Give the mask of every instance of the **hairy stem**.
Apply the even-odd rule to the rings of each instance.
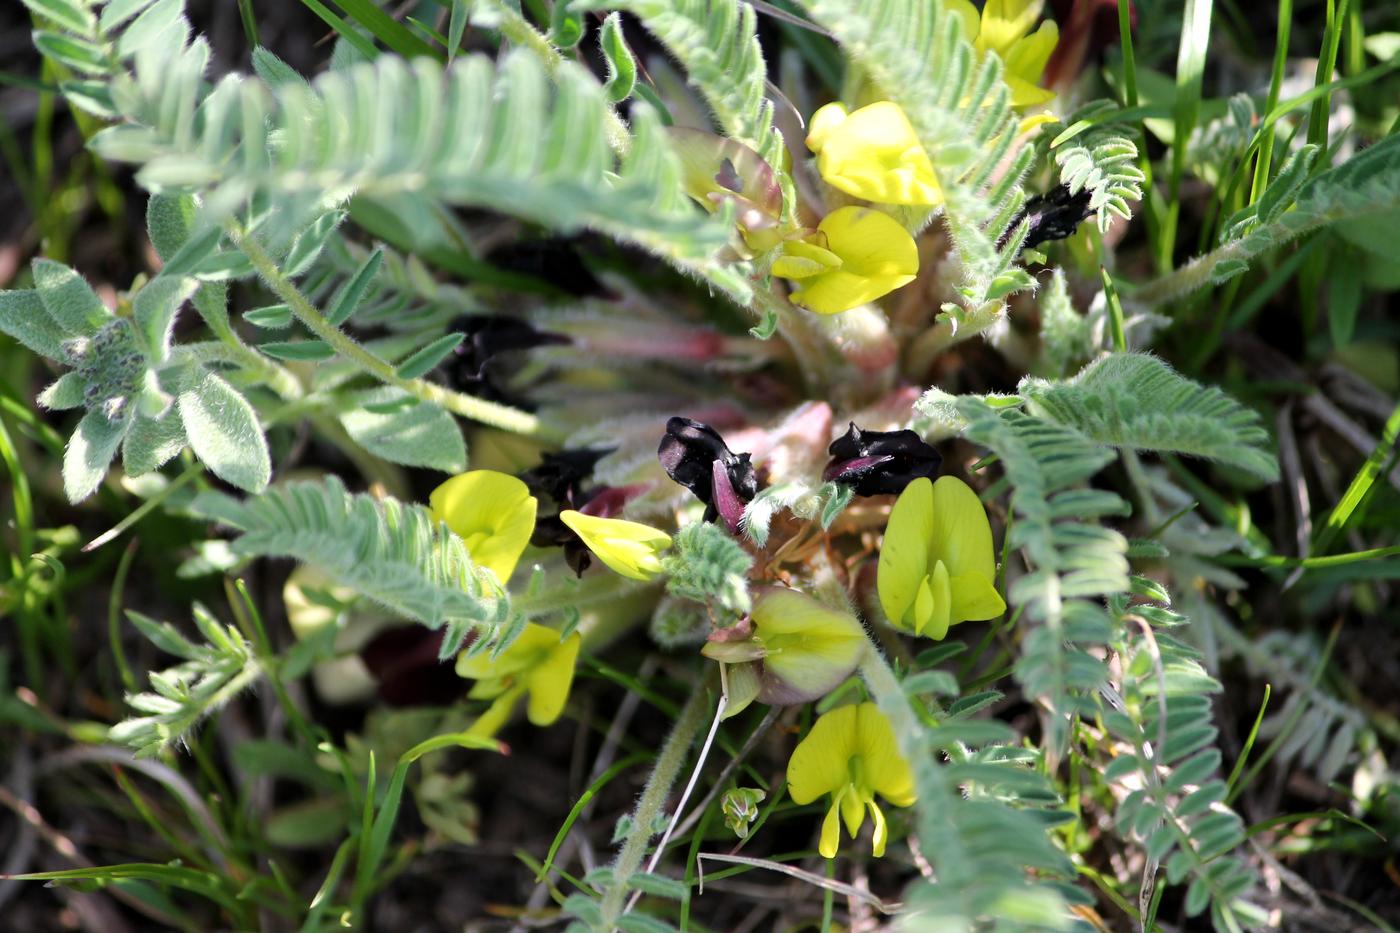
[[[705,723],[709,706],[705,690],[696,690],[691,694],[656,757],[655,764],[636,807],[631,816],[631,825],[618,856],[612,865],[613,877],[602,898],[600,929],[611,932],[623,910],[628,881],[639,869],[648,844],[653,834],[652,826],[661,812],[691,747]]]
[[[560,434],[544,425],[535,415],[493,402],[459,393],[422,379],[406,379],[398,375],[393,365],[377,356],[329,321],[280,269],[273,259],[251,235],[234,225],[229,225],[228,232],[236,247],[246,255],[258,273],[268,285],[287,305],[299,321],[340,355],[385,384],[394,386],[421,400],[438,406],[467,419],[520,434],[554,440],[562,440]]]
[[[974,880],[966,876],[966,866],[970,864],[962,839],[951,827],[947,816],[959,803],[955,788],[949,784],[942,773],[943,768],[926,738],[925,729],[910,704],[910,700],[875,642],[870,639],[858,670],[874,701],[891,723],[902,755],[912,764],[916,781],[918,842],[923,850],[920,854],[934,864],[939,873],[939,881],[955,889]]]

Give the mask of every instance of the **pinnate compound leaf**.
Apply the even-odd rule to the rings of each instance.
[[[1094,362],[1069,381],[1053,382],[1037,378],[1024,378],[1018,388],[1034,415],[1074,428],[1097,443],[1140,450],[1170,451],[1217,460],[1269,481],[1278,478],[1277,460],[1268,449],[1270,439],[1257,414],[1218,389],[1200,385],[1175,372],[1168,364],[1148,355],[1121,352]]]

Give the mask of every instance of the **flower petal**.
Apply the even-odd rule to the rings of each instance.
[[[1032,34],[1014,43],[1005,57],[1006,74],[1011,77],[1019,78],[1033,85],[1039,81],[1058,42],[1059,35],[1057,26],[1053,21],[1047,20]],[[1049,96],[1054,97],[1053,92],[1045,91]],[[1020,105],[1013,97],[1013,105]]]
[[[529,694],[527,713],[529,721],[536,726],[547,726],[557,720],[562,712],[570,691],[581,642],[581,636],[576,632],[560,642],[555,634],[556,644],[547,654],[543,661],[532,669],[526,681]]]
[[[845,106],[838,101],[823,106],[813,113],[808,122],[808,133],[805,143],[812,152],[820,153],[825,144],[847,119],[849,114]]]
[[[450,529],[466,542],[473,562],[492,571],[503,585],[508,581],[534,529],[537,503],[524,482],[510,475],[490,470],[475,470],[455,476],[436,488],[430,496],[430,509],[434,518],[447,524]]]
[[[993,50],[1005,60],[1007,52],[1015,42],[1028,34],[1040,16],[1043,5],[1042,0],[987,0],[981,19],[981,26],[976,45],[979,51]]]
[[[534,623],[528,623],[512,643],[498,656],[493,659],[491,650],[484,650],[470,655],[465,651],[458,655],[455,672],[461,677],[488,682],[494,680],[499,681],[512,675],[530,670],[543,662],[550,651],[560,643],[557,630]]]
[[[940,640],[946,637],[949,628],[953,621],[951,610],[953,600],[949,576],[946,564],[941,561],[936,561],[933,569],[926,579],[929,583],[930,607],[929,615],[923,620],[918,632],[934,640]]]
[[[658,554],[671,546],[671,537],[666,533],[647,525],[631,521],[587,515],[574,510],[564,510],[559,514],[560,519],[579,536],[592,552],[609,568],[621,575],[636,580],[647,581],[659,574],[662,569]]]
[[[907,116],[899,105],[891,101],[881,101],[858,109],[836,122],[841,113],[824,108],[814,115],[814,128],[808,139],[808,146],[818,153],[818,170],[827,183],[850,195],[877,203],[932,206],[942,202],[942,192],[931,162]]]
[[[918,248],[912,237],[902,225],[884,212],[874,209],[850,206],[831,211],[817,227],[826,236],[828,249],[842,258],[842,271],[869,277],[885,277],[914,276],[919,270]]]
[[[831,710],[818,718],[807,735],[795,748],[788,764],[787,775],[790,796],[797,804],[809,803],[828,793],[836,793],[850,782],[849,761],[857,746],[856,726],[858,714],[855,706],[847,705]]]
[[[764,666],[765,680],[776,680],[784,690],[783,698],[765,697],[766,702],[799,702],[820,697],[836,687],[854,671],[865,649],[866,641],[864,629],[854,616],[826,606],[795,590],[776,588],[765,591],[756,601],[752,614],[755,630],[765,649]]]
[[[832,802],[822,823],[819,845],[819,851],[822,856],[829,859],[835,857],[837,853],[840,839],[839,830],[839,815],[843,796],[850,791],[847,786]]]
[[[482,715],[466,730],[468,734],[486,737],[492,737],[507,724],[518,700],[525,688],[521,685],[502,693]]]
[[[929,566],[940,560],[947,565],[949,577],[976,575],[992,581],[996,572],[991,530],[985,509],[974,491],[965,483],[955,477],[943,476],[931,487],[934,527],[928,561]]]
[[[928,478],[919,478],[909,484],[895,502],[884,536],[878,563],[877,589],[881,605],[890,624],[902,627],[906,615],[913,606],[920,586],[927,576],[929,565],[929,553],[933,532],[933,484]]]
[[[874,703],[864,703],[856,707],[858,718],[859,753],[862,761],[863,784],[871,791],[879,794],[894,806],[908,806],[916,800],[913,772],[909,764],[900,753],[892,727],[888,719]]]
[[[842,820],[849,836],[853,838],[857,837],[863,824],[865,811],[864,802],[857,789],[853,788],[850,792],[844,793],[840,799],[840,807]]]
[[[868,801],[868,808],[874,824],[874,829],[872,843],[872,855],[878,858],[884,855],[888,837],[886,820],[882,811],[875,801],[872,799]]]
[[[954,623],[966,621],[983,621],[996,618],[1006,611],[1006,604],[995,588],[993,580],[977,575],[967,574],[951,578],[949,583],[951,594],[950,621]]]
[[[866,304],[913,281],[914,275],[870,278],[843,272],[830,272],[813,280],[811,285],[790,295],[791,302],[819,314],[836,314]]]

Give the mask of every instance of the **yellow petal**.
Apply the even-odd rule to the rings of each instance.
[[[834,115],[824,117],[813,138],[809,135],[809,144],[818,152],[817,167],[824,180],[835,188],[853,196],[877,203],[932,206],[942,202],[942,192],[932,165],[904,111],[893,101],[880,101],[852,112],[837,123]]]
[[[952,595],[949,576],[946,564],[940,560],[936,562],[928,577],[931,606],[930,614],[919,633],[935,640],[940,640],[946,637],[949,628],[953,621],[951,610],[952,604]]]
[[[943,476],[931,487],[934,524],[928,565],[940,560],[946,563],[950,577],[977,575],[991,581],[996,573],[991,530],[985,509],[974,491],[965,483],[955,477]]]
[[[857,742],[856,727],[858,715],[856,706],[847,705],[831,710],[818,718],[807,735],[795,748],[788,764],[787,775],[790,796],[798,804],[809,803],[826,794],[838,792],[850,782],[849,762],[856,749]]]
[[[776,588],[765,591],[755,603],[751,617],[765,650],[764,671],[798,696],[813,700],[832,690],[854,671],[866,646],[865,630],[854,616],[828,607],[795,590]]]
[[[436,488],[430,496],[430,510],[434,518],[443,522],[466,543],[473,562],[493,572],[502,584],[508,581],[534,530],[537,504],[524,482],[510,475],[489,470],[475,470],[455,476]]]
[[[558,719],[564,708],[570,691],[582,638],[577,632],[560,642],[556,637],[555,647],[549,651],[543,661],[532,670],[527,679],[529,697],[527,711],[528,721],[537,726],[548,726]]]
[[[826,236],[828,249],[840,257],[842,263],[841,270],[864,276],[913,277],[919,270],[918,248],[912,237],[904,227],[887,214],[873,209],[848,206],[832,211],[820,222],[818,229]]]
[[[981,20],[981,28],[976,45],[979,51],[993,50],[1004,58],[1006,53],[1017,40],[1029,34],[1035,23],[1039,19],[1043,5],[1042,0],[987,0]]]
[[[829,859],[836,856],[839,844],[839,817],[841,798],[839,795],[832,803],[822,823],[819,845],[819,851],[822,856]]]
[[[928,575],[924,576],[918,587],[911,612],[907,620],[908,626],[917,634],[923,634],[934,616],[935,610],[935,598],[933,594],[931,581]]]
[[[805,288],[792,293],[789,298],[794,304],[820,314],[833,314],[847,311],[868,303],[914,280],[913,275],[870,278],[838,272],[824,275]]]
[[[1018,135],[1024,135],[1036,130],[1041,126],[1058,122],[1058,119],[1053,112],[1047,110],[1040,113],[1027,116],[1022,119],[1018,125],[1017,131]]]
[[[883,813],[872,798],[867,804],[874,824],[874,830],[872,842],[872,853],[874,857],[883,857],[886,848],[887,838],[887,824]]]
[[[950,615],[952,623],[967,621],[983,621],[996,618],[1006,611],[1006,604],[996,589],[992,579],[972,574],[966,574],[950,578],[950,588],[952,596]]]
[[[833,102],[818,109],[811,117],[808,124],[808,133],[805,144],[814,152],[820,152],[826,141],[835,133],[848,117],[848,112],[844,105],[838,102]]]
[[[1034,33],[1014,43],[1005,57],[1006,75],[1022,79],[1033,85],[1039,81],[1058,42],[1058,26],[1052,21],[1046,20]],[[1013,105],[1020,105],[1013,97]]]
[[[805,278],[841,268],[842,262],[841,257],[827,249],[801,240],[789,240],[783,244],[782,255],[773,263],[772,273],[780,277],[794,279]]]
[[[841,817],[848,834],[853,838],[857,837],[864,820],[864,802],[854,789],[852,790],[841,795],[840,802]]]
[[[499,696],[487,710],[466,730],[468,734],[491,738],[508,722],[518,699],[524,691],[524,686],[517,686]]]
[[[862,764],[863,789],[879,794],[893,805],[902,807],[911,805],[916,798],[913,772],[909,764],[899,752],[897,742],[890,722],[874,703],[864,703],[857,706],[858,751]]]
[[[1011,90],[1011,97],[1010,102],[1013,107],[1034,107],[1052,100],[1056,96],[1053,91],[1040,87],[1034,83],[1012,75],[1006,75],[1006,81]]]
[[[904,625],[905,616],[913,606],[920,586],[927,576],[929,565],[929,549],[933,534],[933,484],[926,478],[919,478],[910,483],[899,496],[891,512],[884,536],[878,563],[877,589],[881,605],[890,623],[898,627]]]
[[[456,663],[456,672],[460,677],[485,681],[500,680],[515,674],[528,671],[542,663],[548,655],[559,643],[558,630],[534,623],[527,623],[519,635],[499,656],[492,658],[492,651],[488,649],[469,655],[466,651],[459,654]]]
[[[980,30],[981,16],[976,7],[968,0],[944,0],[943,7],[946,13],[956,16],[961,20],[963,37],[974,44],[978,38]]]
[[[659,553],[671,547],[671,537],[664,532],[644,524],[623,520],[586,515],[574,510],[566,510],[560,513],[560,519],[580,537],[591,552],[616,573],[629,578],[644,581],[649,580],[662,571]]]

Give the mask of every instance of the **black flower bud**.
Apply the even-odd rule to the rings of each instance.
[[[673,480],[689,489],[706,505],[705,520],[710,522],[721,516],[731,531],[737,531],[744,507],[758,492],[757,478],[748,453],[736,454],[730,451],[720,434],[709,426],[683,417],[673,417],[667,422],[666,431],[658,449],[658,460]]]
[[[580,537],[559,518],[558,511],[569,509],[600,517],[613,517],[620,513],[628,500],[644,490],[639,486],[599,486],[589,485],[594,469],[601,458],[612,452],[615,448],[585,448],[543,453],[540,465],[518,475],[533,494],[542,499],[551,499],[558,508],[553,515],[542,515],[537,519],[530,543],[538,548],[561,547],[567,565],[580,576],[591,565],[592,555]]]
[[[501,355],[552,345],[568,344],[570,339],[562,335],[538,330],[525,320],[507,315],[465,315],[453,321],[452,328],[463,333],[466,337],[445,363],[449,383],[458,390],[484,399],[529,408],[522,400],[513,396],[498,380]]]
[[[887,432],[863,431],[851,421],[845,435],[833,441],[827,450],[832,457],[823,473],[823,479],[850,486],[857,495],[868,496],[899,493],[916,478],[936,476],[941,463],[941,455],[915,432],[907,429]]]
[[[617,448],[581,448],[542,453],[540,464],[518,475],[534,495],[546,495],[565,508],[578,508],[582,503],[579,497],[585,482],[590,479],[598,461]]]

